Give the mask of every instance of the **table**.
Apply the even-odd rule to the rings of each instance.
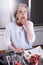
[[[21,65],[30,65],[27,60],[23,57],[23,53],[14,53],[10,51],[11,52],[8,52],[0,53],[0,58],[4,63],[2,64],[5,65],[11,65],[11,64],[9,60],[11,60],[11,63],[13,60],[13,64],[12,65],[14,65],[15,62],[17,61],[21,63]],[[43,60],[42,58],[38,65],[43,65]],[[3,59],[4,60],[2,60],[2,59]],[[5,61],[6,61],[6,62],[5,63]]]
[[[7,51],[5,50],[0,50],[0,53],[5,53]]]

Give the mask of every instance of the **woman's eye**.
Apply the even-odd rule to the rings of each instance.
[[[19,13],[22,13],[22,11],[19,11]]]

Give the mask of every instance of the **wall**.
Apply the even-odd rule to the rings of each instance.
[[[0,0],[0,28],[5,28],[8,23],[9,23],[10,19],[10,9],[9,0]]]
[[[0,0],[0,50],[3,49],[1,50],[6,49],[5,40],[5,29],[3,28],[7,28],[5,27],[9,24],[10,20],[10,5],[9,0]]]
[[[33,42],[33,46],[36,45],[42,45],[43,43],[43,26],[35,26],[35,31],[36,39],[34,43]]]
[[[5,45],[5,29],[0,29],[0,50],[1,50],[5,49],[4,50],[8,47]]]

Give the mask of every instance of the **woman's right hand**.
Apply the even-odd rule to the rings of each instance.
[[[17,48],[15,51],[15,52],[20,53],[21,53],[25,50],[22,48]]]

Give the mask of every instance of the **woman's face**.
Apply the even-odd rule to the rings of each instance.
[[[18,9],[16,16],[19,22],[17,22],[22,24],[24,23],[22,22],[27,20],[27,10],[24,6],[20,6]]]

